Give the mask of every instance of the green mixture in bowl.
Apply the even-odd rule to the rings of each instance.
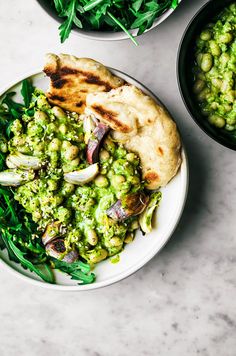
[[[28,82],[24,80],[22,90],[25,95],[25,106],[13,102],[10,93],[3,100],[0,111],[2,131],[0,146],[1,169],[0,176],[0,194],[2,202],[0,206],[0,248],[7,248],[9,253],[25,267],[37,273],[45,280],[52,282],[51,277],[45,277],[37,266],[43,263],[45,268],[57,268],[84,283],[94,282],[94,275],[90,273],[91,266],[122,251],[125,245],[133,241],[135,232],[140,226],[145,234],[150,232],[153,213],[161,198],[161,192],[149,193],[145,189],[145,183],[141,177],[140,161],[137,155],[128,151],[121,145],[115,142],[109,133],[109,129],[92,117],[64,111],[59,106],[51,106],[43,92],[32,88]]]
[[[222,12],[218,16],[215,22],[207,25],[205,29],[201,32],[200,36],[196,43],[194,75],[194,91],[202,112],[211,125],[221,130],[221,132],[231,137],[236,139],[236,104],[235,100],[236,94],[235,88],[236,70],[236,3],[234,2]]]

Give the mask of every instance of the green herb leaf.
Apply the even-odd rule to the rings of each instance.
[[[59,260],[52,258],[53,263],[55,268],[60,270],[61,271],[70,275],[72,279],[77,280],[80,282],[77,284],[88,284],[93,283],[95,279],[95,275],[92,273],[90,273],[91,269],[89,265],[79,261],[69,264],[60,260]]]
[[[61,43],[65,43],[63,42],[68,38],[71,31],[74,19],[76,12],[76,4],[77,0],[72,0],[69,4],[69,5],[65,13],[65,14],[67,17],[66,21],[61,24],[59,28],[60,32]]]
[[[46,282],[51,284],[55,283],[54,277],[52,273],[50,267],[49,269],[47,265],[44,265],[36,267],[34,264],[24,257],[24,253],[14,244],[12,240],[8,239],[8,244],[10,248],[20,262],[23,267],[28,269],[33,272],[34,272]],[[45,272],[44,270],[45,268]]]
[[[22,83],[21,93],[24,100],[24,103],[26,107],[29,107],[30,103],[32,99],[32,95],[34,91],[34,88],[32,84],[29,80],[25,79]]]
[[[124,31],[133,42],[137,45],[136,41],[130,33],[130,29],[138,29],[138,36],[151,27],[154,21],[166,11],[172,8],[174,9],[178,6],[179,0],[79,0],[54,0],[55,9],[59,17],[68,17],[60,27],[60,31],[61,41],[64,42],[69,35],[73,24],[79,28],[85,28],[86,30],[115,31]]]

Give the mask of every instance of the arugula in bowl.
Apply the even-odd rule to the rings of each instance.
[[[60,38],[62,43],[68,38],[73,27],[86,30],[97,31],[114,31],[112,32],[124,31],[133,42],[137,45],[137,43],[130,31],[134,29],[138,30],[137,35],[140,35],[152,27],[155,20],[170,9],[175,9],[181,1],[179,0],[51,0],[51,8],[65,21],[59,26]]]

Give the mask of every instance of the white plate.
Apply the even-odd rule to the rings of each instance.
[[[38,276],[31,272],[23,269],[20,265],[9,260],[6,250],[0,252],[0,264],[11,272],[32,284],[52,289],[68,291],[79,291],[93,289],[106,286],[124,279],[138,270],[143,266],[161,250],[169,239],[174,231],[181,216],[185,203],[188,187],[188,167],[186,153],[183,147],[182,152],[183,162],[177,175],[166,187],[161,189],[163,196],[160,206],[155,215],[154,220],[154,229],[150,234],[143,236],[140,231],[137,232],[135,239],[131,244],[125,246],[124,250],[120,255],[120,262],[116,264],[112,264],[109,260],[104,261],[98,264],[95,269],[96,280],[93,284],[80,286],[68,276],[55,270],[56,284],[49,284],[41,280]],[[19,94],[22,80],[26,78],[31,78],[34,85],[41,89],[46,91],[49,81],[42,72],[20,78],[17,84],[11,85],[0,92],[0,97],[7,91],[16,91],[15,99],[19,101],[21,97]],[[162,105],[158,99],[146,88],[138,82],[127,75],[117,70],[111,69],[114,74],[124,79],[128,82],[135,85],[154,98],[158,103]]]

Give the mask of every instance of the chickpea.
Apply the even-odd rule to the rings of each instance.
[[[66,124],[61,124],[59,127],[59,132],[63,135],[65,135],[67,132],[67,128]]]
[[[129,153],[126,155],[126,159],[130,162],[133,162],[136,158],[137,160],[137,156],[133,153]]]
[[[63,150],[67,150],[71,145],[71,143],[69,141],[65,140],[62,142],[62,148]]]
[[[22,128],[23,129],[21,121],[19,119],[15,119],[17,120],[14,120],[11,126],[11,132],[15,135],[20,134],[18,133],[22,132]]]
[[[26,141],[26,140],[25,136],[14,136],[11,141],[12,145],[16,147],[25,145]]]
[[[98,242],[98,237],[95,230],[91,229],[89,229],[86,233],[87,237],[86,235],[88,243],[92,246],[95,246]]]
[[[134,238],[134,234],[132,233],[128,233],[126,237],[125,238],[124,242],[127,244],[131,243],[132,242]]]
[[[35,111],[34,118],[36,123],[42,126],[43,126],[47,125],[49,120],[48,121],[48,117],[46,113],[40,110],[36,110],[38,111]]]
[[[107,258],[108,252],[104,249],[100,249],[96,251],[92,251],[89,255],[89,258],[90,262],[95,263],[97,263]]]
[[[224,100],[229,103],[233,103],[232,104],[235,102],[235,91],[233,90],[229,90],[224,96]]]
[[[79,152],[79,148],[77,147],[78,146],[72,145],[71,146],[67,148],[68,149],[64,152],[64,156],[65,160],[71,161],[76,158]]]
[[[212,83],[216,88],[220,89],[222,85],[222,83],[223,83],[221,79],[215,78],[212,79]]]
[[[50,134],[55,133],[57,131],[57,127],[56,124],[52,123],[49,123],[47,126],[47,133]]]
[[[121,184],[123,184],[126,180],[124,176],[120,175],[114,175],[111,180],[111,183],[114,188],[119,189]]]
[[[103,175],[99,175],[95,178],[94,182],[97,187],[99,187],[103,188],[108,186],[109,184],[109,183],[106,177],[102,176]]]
[[[110,157],[110,156],[109,152],[105,150],[101,150],[100,155],[100,160],[103,161],[107,161]]]
[[[50,143],[48,147],[50,149],[48,150],[55,151],[59,151],[61,146],[61,142],[58,138],[54,138]]]
[[[64,111],[64,110],[57,106],[54,106],[51,110],[52,114],[57,118],[59,119],[62,118],[66,117],[66,115]]]
[[[228,62],[230,59],[230,57],[228,53],[222,53],[222,55],[220,57],[220,62],[223,67],[226,67]]]
[[[110,239],[109,244],[111,247],[117,247],[122,245],[123,243],[123,241],[118,237],[114,237]]]
[[[38,108],[47,109],[51,108],[50,107],[50,106],[45,96],[41,95],[37,98],[37,104]]]

